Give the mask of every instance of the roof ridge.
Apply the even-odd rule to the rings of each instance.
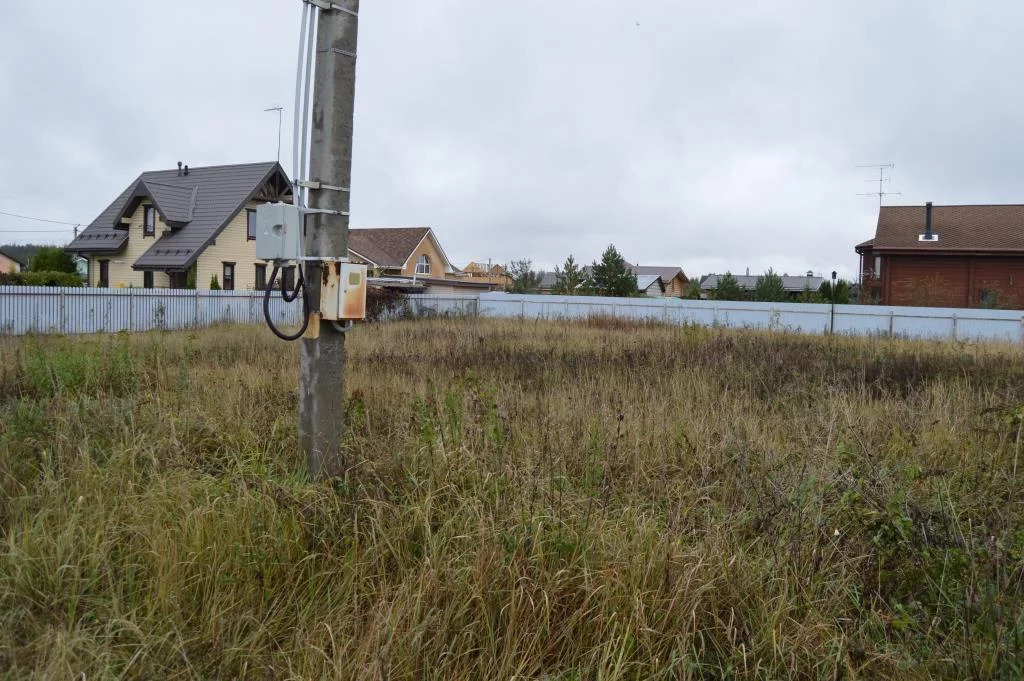
[[[189,166],[189,173],[199,170],[217,169],[226,168],[235,168],[255,166],[272,166],[279,163],[276,161],[263,161],[259,162],[240,163],[230,164],[223,164],[200,166]],[[155,173],[178,172],[179,168],[173,168],[143,171],[142,175],[150,173]]]

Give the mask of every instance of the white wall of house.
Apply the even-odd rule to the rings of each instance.
[[[216,238],[214,243],[207,247],[200,255],[197,264],[196,287],[202,289],[209,288],[212,276],[216,276],[219,285],[224,289],[224,263],[234,263],[235,281],[234,290],[250,290],[255,288],[255,266],[266,262],[256,259],[255,248],[255,240],[247,239],[247,228],[248,222],[247,209],[255,210],[258,203],[251,200]],[[271,267],[268,265],[266,270],[269,278]]]

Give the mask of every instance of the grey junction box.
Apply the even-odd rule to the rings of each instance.
[[[302,214],[299,206],[279,202],[257,205],[256,257],[265,260],[295,261],[302,255]]]

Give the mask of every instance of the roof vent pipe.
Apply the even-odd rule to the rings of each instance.
[[[919,236],[919,241],[925,242],[936,241],[938,240],[938,235],[933,233],[932,226],[932,202],[927,202],[925,205],[926,210],[925,225],[925,232]]]
[[[180,160],[177,164],[178,168],[178,175],[181,176],[182,172],[182,168],[183,164]]]
[[[184,166],[183,174],[186,176],[190,175],[189,174],[189,167],[186,163]]]

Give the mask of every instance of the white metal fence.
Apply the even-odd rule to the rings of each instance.
[[[828,333],[832,326],[832,305],[823,304],[700,301],[669,298],[616,298],[520,295],[500,293],[485,293],[473,296],[411,296],[415,301],[413,312],[419,314],[475,314],[492,317],[558,318],[580,318],[603,315],[639,320],[652,320],[672,323],[747,328],[781,329],[818,334]],[[892,336],[960,340],[988,340],[1024,343],[1024,311],[939,308],[837,305],[834,311],[834,329],[837,334]]]
[[[51,333],[67,334],[193,328],[219,323],[263,323],[263,292],[149,289],[107,289],[28,287],[0,287],[0,334]],[[614,298],[518,295],[498,293],[466,295],[409,295],[409,312],[416,317],[436,315],[477,315],[491,317],[561,318],[571,319],[602,315],[673,323],[748,328],[784,329],[817,334],[827,333],[833,325],[831,305],[815,304],[696,301],[667,298]],[[991,340],[1024,343],[1024,311],[843,305],[835,307],[834,326],[836,334],[898,336],[960,340]],[[298,324],[301,302],[285,303],[275,291],[271,300],[271,315],[278,325]]]
[[[115,289],[0,286],[0,334],[53,333],[76,334],[86,333],[194,328],[220,323],[257,323],[263,321],[263,292],[154,289]],[[300,316],[302,302],[285,303],[275,291],[271,299],[271,315],[277,325],[297,324]]]

